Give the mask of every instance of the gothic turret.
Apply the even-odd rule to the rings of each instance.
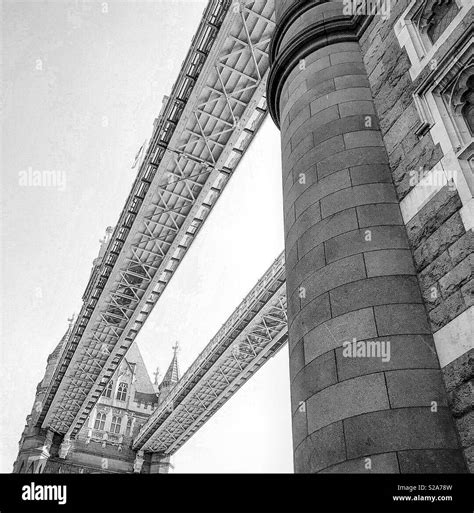
[[[180,376],[177,354],[179,349],[178,342],[173,347],[173,357],[171,362],[163,378],[159,387],[159,395],[160,403],[167,396],[170,391],[179,380]]]

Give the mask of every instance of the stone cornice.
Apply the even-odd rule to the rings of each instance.
[[[298,2],[288,9],[277,23],[270,47],[270,59],[271,67],[267,83],[267,98],[269,111],[276,125],[280,127],[279,106],[281,91],[286,79],[295,66],[304,58],[317,50],[332,44],[343,42],[358,42],[363,33],[373,17],[357,15],[352,16],[342,15],[326,19],[318,20],[304,28],[281,48],[281,43],[288,29],[304,12],[317,5],[325,3],[329,0],[310,0],[306,2]]]

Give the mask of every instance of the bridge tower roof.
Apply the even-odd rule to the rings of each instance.
[[[161,383],[161,388],[165,388],[171,387],[179,381],[180,377],[179,367],[178,363],[177,354],[179,347],[177,342],[173,348],[174,354],[171,362],[165,374]]]

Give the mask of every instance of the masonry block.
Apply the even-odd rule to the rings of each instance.
[[[456,449],[458,444],[451,416],[446,408],[439,409],[437,413],[432,413],[430,408],[411,408],[387,409],[349,418],[343,421],[346,436],[347,452],[348,458],[354,458],[377,453],[408,450],[433,449]],[[391,426],[398,426],[393,430]]]
[[[336,422],[328,426],[310,434],[295,450],[294,460],[295,464],[295,471],[299,473],[314,473],[344,460],[345,458],[345,446],[342,422]]]
[[[312,396],[307,400],[308,422],[308,434],[337,421],[366,413],[389,408],[388,396],[383,373],[379,373],[359,377],[347,380],[328,387]]]

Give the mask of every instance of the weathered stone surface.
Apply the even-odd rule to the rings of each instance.
[[[349,311],[376,305],[392,305],[398,303],[421,303],[421,296],[417,280],[414,276],[390,276],[374,277],[340,286],[330,291],[330,295],[331,307],[333,315],[341,315]]]
[[[420,304],[394,304],[388,305],[375,306],[374,310],[378,332],[380,336],[387,336],[395,334],[431,334],[431,330],[428,323],[424,305]]]
[[[389,165],[382,165],[369,165],[355,166],[349,168],[351,180],[353,186],[369,183],[391,183],[392,179]]]
[[[291,394],[291,403],[292,413],[295,413],[301,401],[305,401],[316,393],[329,386],[337,383],[337,375],[334,351],[330,351],[313,360],[303,368],[299,372],[292,381]]]
[[[474,349],[471,349],[444,367],[442,370],[446,386],[448,392],[452,392],[457,388],[474,377]]]
[[[456,423],[461,441],[461,445],[464,447],[470,447],[474,445],[474,410],[470,410],[467,414],[456,420]]]
[[[310,397],[307,402],[308,422],[308,432],[310,433],[337,421],[365,413],[390,408],[383,373],[379,373],[359,377],[344,381],[328,387]]]
[[[322,221],[315,224],[309,229],[304,231],[305,237],[300,237],[297,242],[298,246],[298,254],[300,258],[316,246],[336,236],[353,230],[357,228],[357,221],[355,209],[348,209],[321,220]]]
[[[407,249],[401,249],[397,250],[385,250],[373,251],[364,253],[364,258],[368,277],[388,275],[397,275],[401,274],[410,275],[414,275],[415,271],[411,252]]]
[[[439,409],[437,413],[432,413],[430,408],[415,407],[415,408],[388,409],[357,416],[344,420],[344,431],[346,435],[347,458],[355,458],[376,453],[399,451],[414,449],[457,449],[458,443],[450,412],[445,408]],[[436,422],[433,421],[436,414]],[[396,425],[396,429],[391,428]]]
[[[435,409],[443,406],[447,406],[447,399],[444,387],[442,376],[438,369],[404,369],[385,373],[391,408],[411,407],[418,406],[431,406],[435,405]],[[416,395],[412,393],[414,389],[417,391]]]
[[[437,229],[442,224],[462,207],[458,192],[445,185],[407,224],[407,232],[412,247],[416,248],[430,237]]]
[[[372,308],[366,308],[353,311],[339,317],[335,317],[312,330],[304,337],[305,353],[306,362],[309,362],[326,352],[342,346],[343,342],[355,338],[358,340],[363,340],[377,337],[377,331],[374,316]]]
[[[470,281],[473,276],[474,264],[474,254],[471,254],[462,261],[439,280],[440,287],[443,297],[447,297],[461,288]]]
[[[391,203],[376,203],[358,206],[356,209],[360,228],[375,226],[383,226],[387,225],[398,226],[402,225],[402,218],[398,202]]]
[[[448,248],[448,252],[450,257],[452,261],[452,265],[455,266],[463,260],[468,256],[474,252],[474,231],[470,228],[464,235]]]
[[[294,204],[297,217],[311,205],[336,191],[344,189],[351,186],[351,180],[348,169],[344,169],[331,175],[326,178],[321,180],[316,183],[311,184],[305,189],[301,189],[302,191],[296,199]],[[290,193],[287,197],[290,203],[294,197]]]
[[[295,471],[301,473],[312,473],[317,472],[334,464],[345,460],[345,450],[344,435],[342,427],[342,422],[336,422],[328,426],[310,434],[295,450],[294,460],[295,464]]]
[[[407,134],[413,131],[413,127],[419,122],[419,115],[414,105],[410,104],[404,111],[403,113],[384,134],[384,141],[389,155],[404,138]]]
[[[470,411],[474,409],[474,381],[472,378],[471,380],[461,385],[455,390],[449,393],[449,399],[451,407],[452,412],[455,417],[461,417],[466,414]]]
[[[381,184],[366,184],[352,187],[334,193],[326,197],[321,200],[321,213],[323,218],[330,216],[345,209],[363,205],[371,205],[381,203],[385,204],[390,203],[398,204],[397,199],[392,184],[383,183]]]
[[[450,257],[449,250],[446,250],[420,272],[419,275],[420,283],[423,289],[427,289],[436,282],[453,268],[453,263]]]
[[[458,450],[434,449],[426,449],[424,450],[411,450],[398,452],[398,459],[400,466],[400,472],[408,474],[415,473],[464,473],[466,469],[463,458]]]
[[[390,163],[392,170],[395,185],[399,199],[402,200],[414,186],[411,182],[410,171],[417,170],[421,167],[424,169],[431,169],[439,162],[443,155],[440,145],[434,145],[432,141],[431,137],[426,136],[420,142],[407,156],[403,148],[399,147],[390,156]],[[395,155],[399,151],[399,156]]]
[[[437,331],[443,327],[460,314],[467,308],[460,290],[451,295],[428,313],[433,332]]]
[[[294,340],[298,340],[311,331],[315,327],[331,318],[331,314],[328,294],[323,294],[309,303],[296,314],[290,322],[290,326],[289,327],[291,335]]]
[[[443,224],[422,244],[414,250],[414,256],[415,264],[418,270],[422,270],[454,243],[465,233],[464,225],[458,212],[456,212]]]
[[[374,147],[359,148],[342,151],[319,162],[316,167],[319,180],[335,172],[348,167],[349,166],[370,165],[379,164],[386,164],[388,159],[385,149],[381,147],[376,146]]]
[[[304,407],[297,410],[295,414],[292,417],[293,446],[296,450],[299,445],[302,442],[308,437],[307,423],[307,419],[306,412]]]
[[[304,288],[305,297],[301,298],[302,307],[317,297],[340,285],[349,283],[366,278],[366,273],[363,256],[358,254],[337,261],[329,264],[312,274],[299,285]],[[298,291],[293,292],[298,294]]]
[[[340,463],[324,469],[319,473],[360,473],[364,474],[391,473],[399,473],[399,467],[396,452],[372,455],[370,459],[366,458],[360,458],[344,461]]]
[[[324,243],[326,254],[326,260],[328,263],[350,255],[385,249],[404,249],[409,247],[404,226],[370,226],[370,232],[368,232],[367,227],[359,230],[352,230],[342,234],[330,238]]]
[[[339,381],[366,374],[399,369],[438,369],[439,366],[433,341],[430,336],[422,335],[397,335],[399,336],[381,337],[373,337],[368,339],[390,343],[389,360],[385,362],[382,358],[364,357],[359,357],[355,358],[351,357],[343,356],[343,347],[335,348]],[[358,340],[365,340],[359,337],[352,337]],[[347,340],[351,341],[353,339],[349,338]]]
[[[461,292],[462,296],[467,308],[471,307],[474,303],[474,280],[471,280],[463,286],[461,288]]]

